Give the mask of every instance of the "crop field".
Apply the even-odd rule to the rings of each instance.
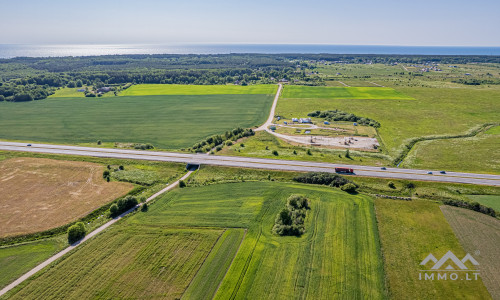
[[[64,101],[52,98],[24,103],[0,103],[0,136],[5,139],[29,140],[42,142],[75,143],[95,142],[100,139],[104,142],[151,143],[157,148],[172,149],[186,148],[213,134],[220,134],[237,127],[252,127],[265,122],[274,96],[260,95],[209,95],[207,96],[151,96],[111,97],[99,99],[75,98]]]
[[[407,87],[398,88],[398,92],[416,99],[411,101],[403,100],[382,100],[372,101],[356,99],[343,100],[339,99],[318,98],[306,99],[295,96],[288,90],[277,104],[277,114],[288,119],[294,117],[305,117],[308,113],[318,110],[332,110],[337,109],[373,119],[381,123],[378,132],[383,144],[390,155],[394,155],[398,153],[402,145],[409,139],[422,136],[437,135],[462,134],[479,125],[492,122],[498,122],[500,107],[500,88],[481,89],[459,88],[440,88]]]
[[[71,161],[65,161],[25,157],[8,159],[0,162],[0,207],[2,207],[2,214],[0,214],[0,226],[1,230],[0,237],[19,235],[42,231],[64,225],[78,218],[86,215],[101,206],[127,193],[134,185],[121,182],[107,182],[102,178],[103,166],[91,163]]]
[[[413,98],[391,88],[381,87],[325,87],[321,86],[317,87],[299,86],[286,86],[282,93],[282,98],[308,98],[331,99],[377,99],[408,100],[412,100]]]
[[[420,262],[431,253],[437,258],[442,257],[446,252],[451,251],[458,257],[463,258],[466,253],[440,209],[439,204],[426,200],[405,201],[379,198],[375,200],[375,205],[382,248],[384,255],[385,269],[390,297],[394,299],[490,299],[489,294],[481,280],[464,281],[442,280],[419,280]]]
[[[53,267],[45,270],[11,294],[13,299],[30,299],[35,297],[94,298],[147,298],[156,297],[192,299],[210,299],[213,293],[217,299],[230,297],[260,299],[281,297],[322,298],[341,293],[347,297],[380,299],[385,297],[384,276],[372,199],[363,195],[352,195],[327,187],[271,182],[246,182],[195,187],[174,190],[150,205],[148,213],[139,212],[72,253]],[[306,220],[306,233],[301,237],[279,237],[270,233],[275,217],[291,194],[301,194],[310,198],[312,207]]]
[[[152,224],[165,226],[202,227],[243,227],[249,229],[234,260],[217,293],[215,298],[226,298],[232,295],[238,298],[251,298],[255,299],[299,296],[305,298],[319,298],[338,293],[342,293],[352,298],[368,295],[372,298],[383,298],[384,293],[383,276],[383,268],[380,262],[380,250],[378,246],[377,230],[370,198],[359,195],[351,195],[329,188],[302,185],[255,182],[203,186],[174,191],[153,205],[147,214],[140,214],[129,222],[140,224]],[[271,229],[275,218],[289,194],[304,194],[312,200],[312,208],[306,224],[306,234],[301,237],[278,237],[271,234]]]
[[[500,212],[500,195],[469,195],[468,198],[481,204],[492,208]]]
[[[137,85],[133,85],[119,94],[123,96],[135,96],[158,95],[221,95],[228,94],[226,95],[261,94],[275,94],[277,90],[277,85],[250,85],[246,86],[234,85],[189,85],[167,84],[141,84]]]
[[[81,89],[85,89],[85,87],[77,88],[72,88],[64,87],[54,91],[56,92],[48,97],[51,98],[60,98],[77,97],[81,98],[85,97],[85,96],[84,92],[79,92],[76,90]]]
[[[165,229],[153,226],[122,226],[113,228],[104,234],[84,245],[77,251],[72,252],[63,260],[52,268],[41,273],[22,287],[11,299],[49,299],[58,298],[71,299],[94,298],[158,298],[175,299],[180,297],[199,268],[222,232],[222,230],[210,229]],[[71,273],[71,277],[66,276]]]
[[[401,165],[402,167],[413,168],[422,168],[443,169],[453,171],[461,171],[466,170],[470,172],[487,173],[500,174],[500,151],[496,151],[500,148],[500,133],[498,134],[480,134],[474,137],[428,141],[420,142],[413,148]]]
[[[480,275],[492,298],[499,299],[500,295],[500,261],[498,258],[498,245],[500,245],[500,220],[477,212],[460,208],[447,206],[442,206],[441,209],[448,222],[452,227],[455,234],[467,253],[470,253],[479,263],[478,269],[480,270]]]
[[[37,241],[19,245],[0,247],[0,289],[16,279],[50,256],[63,249],[66,244],[64,239],[52,239]]]

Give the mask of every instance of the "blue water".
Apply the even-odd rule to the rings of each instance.
[[[409,54],[432,55],[500,55],[500,47],[457,47],[411,46],[384,46],[362,45],[322,45],[264,44],[193,44],[183,45],[179,44],[149,45],[16,45],[0,44],[0,58],[27,57],[50,57],[73,56],[111,55],[120,54],[217,54],[240,53],[267,53],[271,54],[282,53],[302,53],[355,54]]]

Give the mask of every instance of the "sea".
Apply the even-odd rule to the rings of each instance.
[[[123,44],[101,45],[35,45],[13,44],[0,44],[0,58],[29,57],[56,57],[79,56],[115,55],[136,54],[219,54],[242,53],[279,54],[292,53],[315,54],[390,54],[413,55],[500,55],[500,47],[466,47],[434,46],[392,46],[370,45],[339,45],[317,44],[183,44]]]

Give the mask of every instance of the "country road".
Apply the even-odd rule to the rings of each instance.
[[[273,102],[270,112],[269,116],[266,122],[258,128],[254,130],[257,131],[267,130],[269,126],[273,124],[273,120],[275,115],[275,112],[278,100],[281,93],[282,87],[284,87],[280,83],[274,99]]]
[[[231,156],[221,156],[201,154],[193,154],[170,152],[152,151],[130,150],[107,148],[100,148],[43,144],[32,144],[28,147],[26,143],[8,142],[0,142],[0,150],[29,152],[98,157],[160,161],[196,164],[201,164],[236,167],[304,172],[335,172],[334,167],[346,167],[354,169],[354,175],[363,176],[400,179],[433,181],[455,183],[464,183],[485,185],[500,186],[500,175],[453,172],[439,173],[440,170],[425,170],[411,169],[389,168],[383,170],[379,167],[371,166],[338,164],[315,162],[271,159]],[[434,174],[426,174],[430,171]]]
[[[139,204],[102,225],[86,235],[83,239],[71,245],[59,252],[52,256],[29,271],[20,277],[16,280],[0,290],[0,297],[6,293],[26,280],[35,274],[55,261],[95,236],[109,227],[128,214],[134,211],[140,207],[143,203],[139,203]],[[146,203],[154,199],[164,193],[174,188],[178,185],[180,180],[184,180],[190,176],[193,171],[189,171],[178,180],[151,196],[146,200]]]

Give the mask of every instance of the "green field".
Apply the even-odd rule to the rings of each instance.
[[[68,243],[62,238],[53,238],[47,240],[37,241],[19,245],[0,247],[0,289],[2,288],[27,272],[41,262],[64,248]]]
[[[464,257],[466,253],[461,245],[440,209],[439,204],[424,200],[405,201],[388,199],[375,199],[375,205],[381,242],[383,250],[385,271],[387,275],[387,280],[390,297],[394,299],[490,299],[489,294],[481,280],[476,281],[430,280],[419,280],[420,262],[431,253],[438,259],[450,250],[459,257]]]
[[[163,298],[174,299],[180,297],[199,268],[222,232],[215,229],[164,229],[153,226],[127,226],[122,224],[113,228],[104,234],[85,244],[77,251],[72,252],[63,260],[52,268],[48,269],[26,283],[21,290],[11,297],[11,299],[43,299],[122,298]]]
[[[291,95],[281,98],[277,106],[277,114],[288,119],[294,117],[303,117],[316,110],[333,110],[337,109],[373,119],[380,122],[381,126],[378,130],[383,144],[390,155],[396,155],[399,151],[401,146],[409,139],[422,136],[456,134],[464,133],[476,126],[491,122],[498,122],[500,107],[500,88],[481,89],[461,88],[439,88],[408,87],[404,88],[398,88],[398,92],[417,99],[413,101],[399,100],[382,100],[372,101],[356,99],[345,100],[328,98],[318,98],[306,99]]]
[[[85,87],[77,88],[73,88],[63,87],[59,89],[55,91],[56,92],[48,97],[51,98],[65,98],[72,97],[70,98],[76,97],[83,98],[85,97],[85,93],[83,92],[79,92],[76,90],[81,89],[85,89]]]
[[[146,213],[139,213],[124,220],[97,238],[88,242],[53,267],[45,270],[12,293],[13,299],[50,298],[149,298],[154,297],[194,299],[209,298],[214,292],[217,299],[226,298],[247,299],[304,298],[317,299],[339,294],[349,298],[385,299],[384,276],[372,199],[363,195],[352,195],[327,187],[270,182],[246,182],[177,189],[154,202]],[[301,238],[272,236],[271,230],[275,217],[291,194],[301,194],[310,198],[312,207],[306,220],[306,232]],[[247,230],[240,247],[244,232],[243,227]]]
[[[277,85],[250,85],[246,86],[232,85],[189,85],[167,84],[141,84],[137,85],[133,85],[119,94],[123,96],[135,96],[158,95],[210,95],[239,94],[237,95],[246,94],[275,94],[277,89]]]
[[[383,87],[328,87],[320,86],[316,87],[302,86],[286,86],[282,93],[282,98],[310,98],[333,99],[381,99],[404,100],[411,100],[413,98],[391,88]]]
[[[259,125],[266,120],[274,96],[258,95],[209,95],[207,96],[143,96],[84,99],[73,98],[66,101],[53,98],[23,103],[0,102],[0,136],[5,139],[61,143],[95,142],[100,139],[104,142],[151,143],[157,147],[167,149],[177,149],[191,146],[195,143],[213,134],[219,134],[237,127],[250,127]]]
[[[428,141],[419,142],[410,152],[400,167],[411,168],[423,168],[440,169],[454,171],[462,171],[466,170],[470,172],[500,174],[500,143],[500,134],[480,134],[474,137]]]
[[[470,200],[478,202],[483,205],[490,207],[500,212],[500,195],[471,195],[467,196]]]

